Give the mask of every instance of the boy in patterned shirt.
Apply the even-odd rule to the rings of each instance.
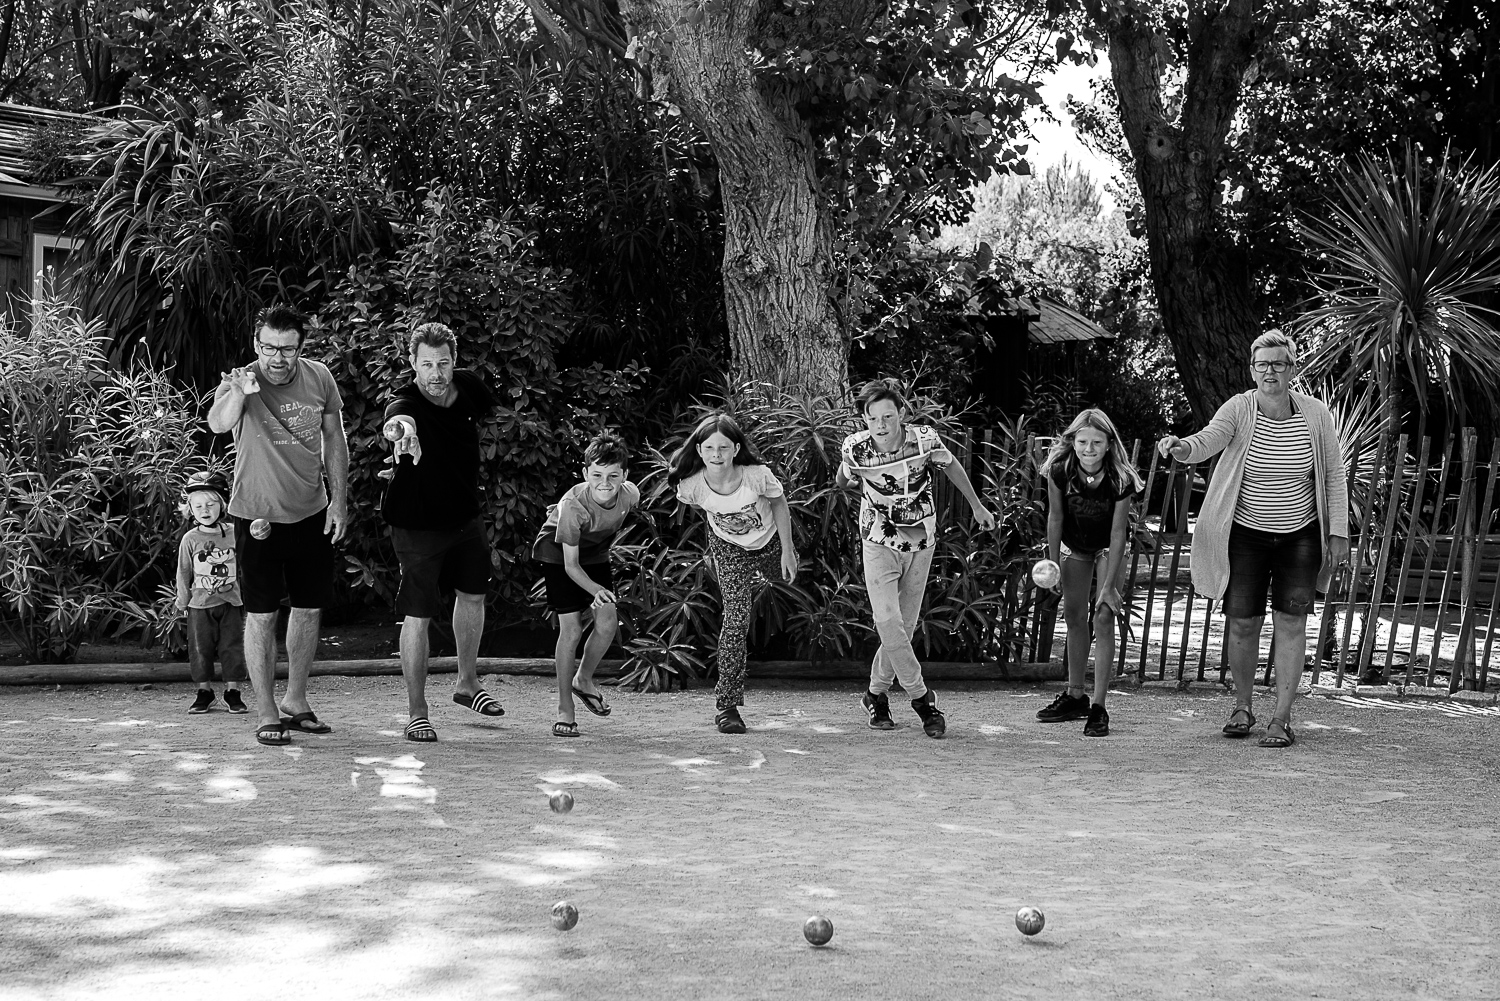
[[[868,427],[845,438],[838,478],[839,486],[859,485],[862,495],[859,519],[867,591],[881,645],[873,660],[869,688],[862,699],[872,729],[896,729],[889,710],[888,692],[894,679],[906,691],[928,737],[941,738],[946,730],[945,718],[924,682],[912,643],[931,566],[938,531],[931,470],[940,469],[965,497],[982,529],[993,530],[996,518],[979,499],[966,473],[932,427],[906,424],[908,405],[896,380],[876,380],[863,387],[856,402]]]

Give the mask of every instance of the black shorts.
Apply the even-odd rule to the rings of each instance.
[[[285,597],[293,608],[325,608],[332,602],[335,551],[329,535],[325,533],[326,509],[296,523],[272,523],[270,534],[264,540],[256,540],[250,533],[251,519],[234,518],[236,546],[244,611],[248,614],[276,613]]]
[[[1265,615],[1267,591],[1271,590],[1271,608],[1285,614],[1302,615],[1311,612],[1315,598],[1317,576],[1323,560],[1320,523],[1315,519],[1302,528],[1290,533],[1271,533],[1236,524],[1232,525],[1229,541],[1230,577],[1222,605],[1223,614],[1229,617],[1253,618]]]
[[[397,615],[431,619],[443,611],[442,592],[452,590],[477,595],[487,595],[492,578],[490,549],[485,533],[482,518],[477,517],[459,529],[437,530],[416,530],[391,527],[391,538],[401,566],[401,579],[396,601]]]
[[[551,610],[559,614],[580,612],[592,606],[593,596],[569,577],[563,564],[542,563],[546,589],[547,603]],[[613,592],[614,588],[612,568],[609,563],[581,565],[582,570],[593,582]]]

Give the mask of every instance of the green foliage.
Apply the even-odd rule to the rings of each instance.
[[[183,382],[207,386],[242,353],[250,318],[261,305],[275,298],[303,299],[364,254],[391,246],[392,223],[387,194],[356,151],[347,151],[338,116],[329,109],[300,104],[288,109],[258,100],[244,118],[232,124],[188,106],[175,106],[162,113],[107,121],[90,130],[83,173],[99,179],[85,212],[85,244],[79,279],[86,311],[104,323],[127,358],[138,348],[174,365]]]
[[[430,320],[449,324],[458,338],[459,364],[483,377],[498,401],[481,443],[481,494],[501,582],[500,599],[514,609],[524,606],[531,573],[524,556],[547,507],[575,482],[585,442],[599,427],[626,425],[644,374],[636,365],[610,371],[599,364],[564,368],[559,355],[573,322],[567,276],[539,261],[534,235],[491,207],[440,187],[429,196],[404,249],[392,260],[370,258],[351,268],[318,316],[319,330],[309,337],[308,352],[329,364],[344,397],[344,418],[351,451],[349,556],[359,586],[370,588],[379,599],[392,600],[399,573],[387,548],[378,505],[384,486],[378,476],[390,451],[380,432],[388,394],[410,378],[405,336],[413,325]]]
[[[943,224],[961,221],[971,203],[970,188],[995,172],[1027,174],[1024,112],[1041,101],[1035,82],[1004,73],[999,65],[1034,66],[1046,56],[1042,4],[1001,5],[980,0],[911,0],[890,4],[873,24],[845,22],[809,0],[787,0],[755,41],[756,69],[765,88],[789,88],[799,113],[819,148],[819,172],[846,237],[845,252],[855,260],[903,245],[911,235],[935,236]]]
[[[208,464],[196,445],[200,400],[173,387],[162,374],[145,367],[123,372],[108,367],[100,325],[84,322],[76,309],[51,298],[36,301],[29,335],[10,325],[0,329],[0,590],[6,605],[0,617],[27,659],[40,662],[69,661],[82,641],[112,626],[118,633],[157,622],[159,612],[140,597],[173,578],[178,537],[184,526],[176,508],[185,475]]]
[[[726,350],[723,296],[719,273],[723,244],[715,165],[704,141],[688,124],[616,83],[617,66],[599,70],[588,59],[543,45],[522,21],[497,29],[485,20],[483,7],[445,7],[402,0],[372,3],[357,31],[329,23],[327,33],[341,39],[338,47],[350,141],[362,150],[403,203],[420,204],[426,189],[444,185],[505,210],[521,211],[537,234],[536,248],[554,267],[573,273],[570,289],[577,318],[569,349],[617,366],[635,361],[655,371],[654,396],[641,410],[654,414],[660,401],[679,400],[716,380]]]
[[[859,495],[834,485],[842,440],[863,425],[849,406],[827,399],[806,399],[772,387],[746,387],[731,393],[721,407],[702,403],[680,418],[662,452],[635,466],[646,518],[623,533],[615,549],[623,639],[629,660],[621,683],[658,689],[686,682],[712,664],[720,622],[718,598],[706,560],[706,527],[700,514],[679,504],[666,483],[666,459],[709,409],[726,409],[734,415],[786,487],[800,566],[796,582],[770,581],[755,599],[749,641],[755,655],[819,660],[867,657],[874,652],[874,630],[864,586],[857,523]],[[1011,635],[1025,565],[1043,539],[1044,515],[1032,488],[1033,470],[1024,422],[1005,427],[993,448],[973,461],[975,485],[1001,522],[995,534],[976,528],[965,503],[955,501],[943,510],[922,628],[915,641],[920,655],[934,659],[984,660],[1013,656],[1019,637]],[[965,435],[955,413],[921,398],[914,403],[914,419],[936,426],[961,453]],[[939,499],[950,494],[942,480]]]
[[[523,213],[536,233],[533,250],[556,270],[573,272],[568,350],[618,368],[636,362],[660,373],[639,413],[655,414],[654,402],[698,392],[720,366],[726,345],[718,262],[723,244],[711,158],[689,127],[626,91],[603,87],[587,63],[541,46],[522,20],[497,21],[479,5],[449,9],[408,0],[367,5],[352,23],[343,12],[299,5],[238,14],[258,26],[255,41],[236,48],[249,62],[237,79],[242,92],[227,112],[206,90],[189,100],[159,102],[98,126],[73,155],[48,154],[54,170],[93,177],[83,225],[83,286],[88,312],[102,319],[127,355],[140,346],[176,364],[179,379],[205,387],[241,355],[250,315],[271,299],[287,299],[316,312],[351,266],[368,256],[394,260],[418,225],[428,191],[443,187],[498,212]]]
[[[1301,232],[1318,257],[1318,303],[1298,320],[1295,328],[1311,334],[1317,346],[1305,364],[1311,378],[1330,378],[1343,398],[1352,401],[1372,390],[1388,410],[1388,425],[1397,429],[1409,409],[1425,419],[1435,411],[1452,416],[1456,428],[1477,414],[1492,423],[1500,412],[1500,313],[1487,304],[1500,290],[1500,167],[1479,168],[1472,161],[1444,156],[1429,170],[1415,148],[1408,148],[1403,163],[1363,157],[1342,174],[1325,209],[1307,216]]]

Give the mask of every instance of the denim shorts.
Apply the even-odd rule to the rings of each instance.
[[[1228,542],[1230,577],[1221,609],[1225,616],[1237,618],[1254,618],[1265,615],[1268,588],[1273,610],[1287,614],[1304,615],[1311,612],[1315,598],[1316,580],[1322,561],[1322,542],[1319,522],[1315,519],[1301,528],[1289,533],[1271,533],[1234,523]]]

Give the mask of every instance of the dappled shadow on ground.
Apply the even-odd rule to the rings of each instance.
[[[0,973],[6,998],[260,997],[313,991],[332,998],[581,998],[936,997],[1004,983],[1006,991],[1149,998],[1251,995],[1270,981],[1292,996],[1410,996],[1479,997],[1495,960],[1498,804],[1465,794],[1458,778],[1495,774],[1497,718],[1304,700],[1297,747],[1278,753],[1219,738],[1226,697],[1118,692],[1111,700],[1114,734],[1103,741],[1033,719],[1052,691],[971,687],[939,694],[950,715],[950,739],[927,741],[909,712],[893,734],[869,732],[850,692],[796,688],[751,690],[743,737],[713,733],[711,694],[613,695],[614,718],[581,717],[582,739],[549,738],[551,694],[538,682],[500,685],[508,716],[490,722],[434,703],[438,745],[402,741],[398,679],[318,679],[314,702],[337,731],[280,749],[256,746],[246,717],[184,717],[179,691],[15,692],[0,711]],[[833,947],[815,952],[801,938],[801,920],[814,911],[834,919]],[[1021,903],[1043,907],[1049,922],[1039,939],[1021,938],[1011,920]],[[583,918],[571,933],[552,929],[547,912],[562,897],[577,902]],[[579,803],[570,815],[550,812],[546,794],[567,787]]]

